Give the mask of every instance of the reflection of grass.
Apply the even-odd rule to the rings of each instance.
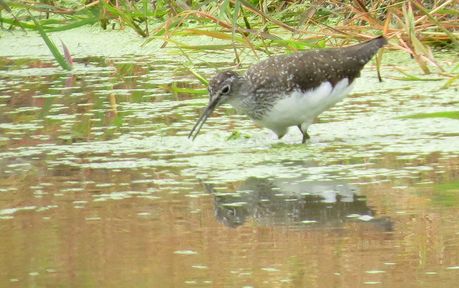
[[[401,117],[401,118],[408,119],[416,119],[435,118],[443,118],[458,119],[459,121],[459,111],[446,111],[444,112],[422,113],[414,114],[406,116]]]
[[[459,181],[455,181],[457,182],[452,182],[440,184],[436,185],[436,188],[440,190],[457,190],[459,193]]]
[[[432,198],[433,203],[444,206],[458,206],[459,204],[459,181],[454,181],[456,182],[452,182],[440,184],[435,185],[434,188],[435,193]]]

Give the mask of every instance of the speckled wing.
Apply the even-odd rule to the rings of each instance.
[[[325,49],[301,52],[288,55],[283,55],[272,57],[250,67],[245,76],[250,81],[254,94],[260,94],[275,93],[281,91],[287,92],[296,89],[303,91],[309,90],[319,86],[322,82],[329,81],[333,86],[344,78],[348,78],[350,83],[359,76],[360,72],[364,66],[382,46],[386,45],[387,41],[382,35],[366,42],[355,45],[342,48],[337,48]]]

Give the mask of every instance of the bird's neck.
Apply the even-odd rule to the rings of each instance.
[[[245,78],[241,77],[236,81],[238,82],[233,84],[233,92],[231,97],[229,98],[227,103],[232,106],[241,114],[248,114],[250,117],[250,112],[254,110],[256,107],[255,99],[254,99],[251,86],[249,81]]]

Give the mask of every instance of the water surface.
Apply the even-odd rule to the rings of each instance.
[[[207,101],[204,89],[183,65],[188,60],[179,51],[152,46],[141,48],[128,37],[107,51],[64,33],[61,36],[75,55],[75,71],[70,74],[57,68],[38,38],[33,35],[11,35],[0,41],[0,231],[0,287],[441,287],[455,287],[459,279],[459,124],[457,119],[441,117],[405,118],[414,114],[459,110],[458,88],[440,89],[445,81],[401,81],[398,67],[415,72],[416,66],[406,55],[388,54],[382,71],[384,82],[378,83],[373,63],[367,66],[350,96],[322,116],[310,129],[311,142],[301,146],[301,134],[294,129],[279,142],[268,130],[257,128],[247,117],[235,114],[230,107],[221,108],[208,121],[194,143],[186,137]],[[189,52],[196,70],[210,78],[217,69],[227,69],[232,65],[231,50],[205,53]],[[439,61],[449,70],[458,59],[446,53]],[[196,89],[198,93],[182,93],[178,88]],[[101,33],[96,35],[108,42],[112,36]],[[21,49],[21,43],[30,43],[30,49]]]

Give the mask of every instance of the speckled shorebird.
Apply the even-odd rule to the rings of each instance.
[[[189,134],[189,138],[195,139],[206,120],[218,106],[229,103],[240,113],[246,114],[257,123],[272,130],[280,140],[287,132],[289,127],[297,126],[303,135],[302,144],[310,137],[306,131],[317,116],[344,98],[351,90],[356,79],[365,65],[381,47],[387,44],[387,40],[381,36],[356,45],[340,48],[321,49],[271,57],[251,66],[243,77],[232,71],[226,71],[218,74],[209,82],[209,91],[210,97],[208,105]]]

